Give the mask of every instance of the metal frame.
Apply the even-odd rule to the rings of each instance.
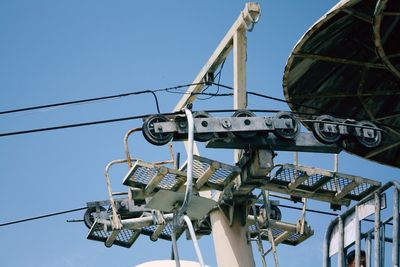
[[[331,222],[327,229],[323,246],[323,267],[331,267],[331,257],[329,256],[330,246],[334,228],[338,226],[338,254],[338,267],[342,267],[344,263],[346,248],[344,242],[345,237],[344,226],[344,222],[351,216],[355,216],[355,239],[356,267],[360,267],[359,256],[360,258],[361,244],[361,240],[366,239],[366,251],[367,267],[373,266],[370,258],[373,256],[374,267],[380,267],[384,266],[384,242],[392,242],[392,247],[391,266],[399,266],[399,244],[398,240],[399,234],[399,199],[400,183],[397,181],[391,181],[382,186],[374,193],[363,199],[350,209]],[[372,200],[375,204],[374,215],[374,226],[371,230],[361,233],[361,225],[362,221],[359,217],[359,207],[368,202]],[[393,189],[393,215],[382,222],[381,209],[381,197],[384,192],[391,188]],[[392,222],[393,226],[392,239],[385,237],[385,225]],[[371,247],[371,238],[375,238],[374,248]]]
[[[349,140],[356,139],[362,147],[369,149],[378,147],[381,142],[381,133],[382,129],[377,128],[372,122],[364,121],[359,122],[352,120],[350,123],[342,119],[338,119],[325,115],[320,116],[313,120],[302,120],[302,122],[313,123],[313,137],[308,133],[302,133],[299,138],[300,128],[300,120],[296,118],[293,114],[286,112],[278,112],[275,117],[267,117],[269,116],[258,117],[254,116],[238,117],[234,114],[233,117],[212,117],[205,112],[198,112],[205,115],[204,117],[194,118],[194,135],[199,135],[210,134],[208,140],[212,143],[223,143],[218,146],[228,148],[224,143],[230,143],[229,148],[235,148],[252,144],[257,143],[258,146],[262,145],[257,140],[261,138],[267,143],[273,146],[274,150],[276,145],[280,149],[284,149],[299,151],[332,153],[334,149],[336,154],[342,148],[334,143],[340,143],[344,140]],[[164,116],[162,121],[157,121],[161,114],[151,116],[146,119],[143,128],[144,135],[156,145],[160,145],[168,141],[167,137],[178,141],[187,140],[187,124],[184,117],[179,115],[170,117]],[[278,139],[276,142],[269,134],[271,131]],[[334,135],[334,140],[325,136]],[[148,129],[150,120],[152,130]],[[291,143],[287,144],[289,140],[295,140]],[[279,139],[283,140],[279,143]]]

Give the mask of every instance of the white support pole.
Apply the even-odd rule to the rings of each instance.
[[[247,236],[247,227],[241,225],[240,218],[234,217],[231,227],[229,222],[221,211],[215,211],[210,214],[213,232],[214,244],[218,267],[224,267],[243,266],[250,267],[255,266],[251,245],[248,241]],[[239,28],[234,35],[233,41],[234,83],[234,109],[245,109],[247,105],[246,88],[246,30],[243,28]],[[236,163],[240,158],[240,151],[236,150],[234,153],[234,159]],[[236,185],[240,185],[240,180],[238,180]]]
[[[178,111],[196,99],[196,95],[191,93],[197,93],[201,91],[204,86],[204,77],[209,73],[213,73],[224,60],[232,49],[234,50],[234,109],[243,109],[247,107],[246,86],[246,31],[252,28],[259,18],[260,10],[260,6],[256,3],[246,3],[245,9],[241,13],[210,58],[193,81],[193,85],[189,87],[186,93],[176,105],[173,111]],[[235,218],[231,226],[223,212],[219,210],[214,210],[210,215],[215,250],[218,267],[238,267],[242,266],[251,267],[255,266],[250,242],[247,239],[247,227],[241,225],[237,217]],[[235,151],[235,163],[239,158],[239,154]],[[197,146],[194,146],[194,154],[198,154]]]
[[[247,43],[246,30],[240,27],[234,36],[234,49],[233,53],[234,75],[234,109],[244,109],[247,107],[246,84],[246,53]]]
[[[234,36],[234,41],[233,45],[234,49],[233,53],[234,73],[234,98],[233,109],[244,109],[247,107],[246,76],[246,51],[247,45],[246,30],[242,28],[239,28]],[[241,152],[240,150],[235,150],[234,157],[235,163],[239,161]]]
[[[251,267],[255,265],[252,249],[251,245],[247,238],[247,227],[241,225],[239,218],[234,217],[231,226],[222,212],[217,210],[210,214],[213,232],[214,245],[217,259],[217,263],[219,267],[231,267],[242,266]],[[233,50],[234,76],[234,101],[233,105],[234,109],[245,109],[247,105],[246,78],[246,56],[247,46],[246,29],[243,27],[238,28],[233,36]],[[234,155],[234,161],[238,162],[240,158],[240,150],[235,150]],[[236,183],[239,187],[241,181],[239,177]]]
[[[218,267],[239,267],[243,266],[250,267],[255,266],[250,242],[248,242],[246,236],[248,228],[242,227],[238,221],[234,221],[233,226],[229,226],[229,222],[225,216],[220,210],[216,210],[210,213],[212,228],[212,234],[214,242],[217,264]]]
[[[175,107],[173,111],[179,111],[188,104],[193,102],[196,98],[196,95],[191,93],[199,93],[203,88],[205,86],[204,81],[204,77],[209,73],[215,72],[228,55],[231,50],[233,46],[235,36],[238,31],[246,31],[252,23],[257,22],[260,12],[260,6],[256,3],[249,2],[241,13],[222,40],[214,52],[193,81],[192,84],[180,100]]]

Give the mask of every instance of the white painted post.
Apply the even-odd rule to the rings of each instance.
[[[251,246],[246,237],[247,228],[240,225],[239,221],[235,221],[230,227],[229,222],[223,213],[219,210],[215,210],[210,215],[212,227],[212,234],[214,243],[216,258],[218,267],[244,267],[242,266],[250,267],[255,266]]]
[[[200,92],[204,86],[204,78],[207,73],[214,72],[227,56],[233,47],[234,53],[234,109],[243,109],[247,107],[246,86],[246,31],[259,18],[260,8],[258,4],[249,2],[246,6],[207,62],[201,70],[193,82],[193,85],[188,88],[187,93],[183,96],[174,109],[174,111],[182,109],[186,104],[191,103],[196,99],[196,95],[190,94]],[[247,238],[247,227],[241,225],[238,218],[234,218],[232,225],[231,225],[221,210],[214,210],[210,215],[212,226],[212,232],[218,267],[240,267],[242,266],[251,267],[255,266],[251,245]],[[237,150],[235,153],[235,163],[239,158]],[[195,153],[198,151],[195,146]]]
[[[234,217],[232,225],[230,225],[224,214],[218,210],[211,213],[210,216],[212,225],[214,244],[218,267],[230,267],[243,266],[250,267],[255,266],[251,245],[247,238],[247,227],[241,225],[240,218]],[[246,30],[243,28],[239,28],[234,35],[233,42],[234,82],[234,109],[245,109],[247,105],[246,86]],[[238,162],[240,158],[240,150],[235,150],[234,155],[235,162]],[[237,185],[240,185],[240,178],[238,178]]]

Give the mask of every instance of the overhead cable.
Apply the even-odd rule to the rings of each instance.
[[[41,128],[32,129],[10,132],[0,133],[0,137],[3,137],[17,135],[27,134],[39,132],[43,132],[63,129],[72,128],[95,125],[112,123],[130,120],[141,119],[146,118],[154,114],[143,114],[145,115],[141,115],[125,117],[112,119],[96,121],[87,122],[72,124],[63,125]],[[234,112],[237,110],[213,110],[207,111],[207,110],[205,112]],[[175,115],[181,113],[181,111],[177,111],[179,112],[169,113],[163,113],[163,115]],[[263,112],[277,112],[279,111],[273,110],[258,110],[256,111]],[[204,93],[207,94],[209,93]]]
[[[117,98],[127,97],[127,96],[144,94],[149,93],[153,95],[155,100],[158,114],[160,112],[159,103],[157,97],[155,93],[158,92],[171,90],[178,89],[194,85],[203,84],[205,83],[203,81],[202,83],[186,84],[176,86],[159,89],[150,90],[146,90],[131,92],[112,95],[92,98],[76,100],[49,104],[35,106],[22,108],[3,111],[0,111],[0,115],[21,112],[35,110],[47,108],[63,106],[77,104],[93,102]]]
[[[140,115],[111,119],[95,121],[63,125],[55,126],[42,128],[38,128],[18,131],[0,133],[0,137],[4,137],[8,136],[28,134],[33,133],[50,131],[64,129],[81,127],[94,125],[105,124],[124,121],[131,120],[146,118],[154,114],[143,114],[145,115]],[[234,112],[238,110],[232,109],[228,109],[226,110],[205,110],[205,112],[214,113]],[[279,112],[279,110],[262,110],[258,109],[256,110],[248,109],[251,111],[257,112],[261,112],[274,113]],[[171,113],[163,113],[163,115],[175,115],[181,113],[181,111]],[[216,94],[219,96],[226,96],[231,94]],[[208,95],[211,93],[196,93],[199,94],[204,94]]]
[[[34,110],[62,106],[92,102],[109,99],[126,97],[132,95],[137,95],[141,94],[150,93],[154,96],[158,113],[160,113],[160,111],[157,97],[154,91],[148,90],[144,90],[146,91],[142,91],[126,93],[114,95],[99,97],[86,99],[70,101],[51,104],[42,105],[29,107],[4,111],[0,111],[0,115],[21,112]]]
[[[80,211],[88,208],[86,207],[80,207],[82,208],[77,208],[63,211],[47,214],[34,217],[27,218],[25,219],[17,220],[5,223],[0,224],[0,228],[1,227],[9,225],[21,223],[35,220],[56,216],[64,214],[69,213]]]
[[[0,137],[10,136],[15,135],[30,134],[28,133],[42,132],[56,130],[69,128],[73,128],[92,125],[103,124],[117,122],[129,120],[131,120],[143,118],[150,116],[151,115],[141,115],[139,116],[135,116],[120,118],[105,120],[88,122],[73,124],[56,126],[44,128],[40,128],[25,130],[12,132],[0,133]]]
[[[84,99],[62,102],[57,103],[34,106],[10,110],[0,111],[0,115],[20,112],[29,111],[48,108],[64,106],[76,104],[89,103],[98,101],[125,97],[133,95],[138,95],[142,94],[149,93],[153,95],[156,103],[157,112],[160,113],[159,101],[155,93],[165,91],[163,92],[182,94],[191,94],[186,92],[175,92],[171,91],[174,90],[200,84],[209,84],[217,86],[217,90],[216,93],[205,93],[208,87],[199,93],[190,93],[193,95],[206,95],[211,97],[218,96],[230,96],[234,94],[232,93],[219,94],[219,87],[231,90],[235,90],[233,87],[222,84],[219,83],[222,74],[223,64],[222,64],[221,68],[215,77],[218,77],[218,82],[205,82],[186,84],[176,86],[157,89],[149,90],[151,89],[146,90],[131,92],[99,97]],[[254,92],[248,91],[247,94],[269,99],[285,103],[291,103],[291,102],[278,98]],[[312,109],[319,110],[318,108],[312,107],[306,106]]]
[[[14,224],[17,224],[30,221],[47,218],[64,214],[69,213],[75,212],[87,209],[87,207],[79,207],[81,208],[77,208],[58,212],[52,213],[47,214],[34,217],[27,218],[3,223],[0,224],[0,227],[6,226]],[[320,214],[324,215],[335,216],[339,216],[339,214],[335,213],[322,211],[313,209],[306,209],[307,212]],[[277,206],[279,207],[298,210],[302,210],[302,208],[293,206],[287,205],[278,204]],[[373,222],[373,220],[365,219],[363,220]],[[80,222],[83,220],[72,220],[75,221]],[[387,224],[391,225],[391,222]]]
[[[209,94],[208,93],[209,97],[203,98],[196,98],[199,100],[206,100],[210,99],[215,96],[220,96],[222,95],[218,94],[220,89],[220,86],[219,86],[222,74],[222,70],[223,70],[225,64],[226,58],[225,58],[221,64],[218,72],[217,73],[213,78],[214,81],[218,76],[218,80],[217,83],[210,83],[212,82],[207,83],[206,89],[205,87],[201,92],[204,96],[205,94],[207,89],[212,85],[217,85],[217,88],[215,93],[213,94]]]
[[[248,95],[252,95],[268,99],[284,103],[289,104],[297,104],[290,101],[288,101],[284,99],[274,97],[263,94],[258,93],[250,91],[246,91]],[[234,88],[230,86],[224,85],[217,83],[213,83],[213,84],[230,90],[234,90]],[[315,107],[304,105],[298,105],[300,106],[316,110],[321,111],[321,109]]]

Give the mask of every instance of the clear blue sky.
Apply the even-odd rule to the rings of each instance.
[[[211,0],[195,1],[56,1],[2,0],[0,4],[0,110],[4,110],[148,89],[164,88],[192,82],[195,77],[244,7],[245,1],[233,0],[215,1]],[[110,160],[124,158],[123,136],[129,129],[142,126],[140,120],[6,137],[0,137],[0,223],[85,206],[88,201],[107,199],[103,168]],[[102,243],[86,240],[87,229],[83,223],[66,223],[66,219],[82,219],[83,211],[0,228],[0,266],[42,267],[47,266],[74,267],[131,266],[150,260],[168,259],[170,255],[170,243],[165,241],[152,242],[144,235],[129,249],[117,247],[106,248]],[[282,98],[282,79],[285,63],[295,43],[312,24],[337,2],[332,0],[312,0],[304,1],[287,0],[283,1],[260,1],[262,15],[253,32],[248,34],[248,89],[260,93]],[[145,114],[157,113],[152,95],[141,95],[97,103],[0,116],[0,133]],[[298,247],[278,246],[281,266],[321,266],[323,236],[331,217],[309,214],[309,222],[316,234]],[[339,171],[384,181],[398,177],[398,170],[342,153]],[[130,141],[132,156],[149,162],[168,159],[167,147],[156,147],[147,143],[141,135],[136,135]],[[300,164],[332,169],[332,155],[300,154]],[[195,102],[195,110],[232,108],[232,98],[220,98]],[[288,110],[286,105],[259,98],[249,97],[249,108]],[[200,243],[207,265],[216,266],[211,237],[203,237]],[[158,95],[162,112],[170,112],[181,95],[163,93]],[[228,163],[232,162],[232,151],[218,151],[201,148],[202,155]],[[115,190],[125,190],[120,181],[127,170],[125,165],[112,170],[111,175]],[[182,259],[195,259],[191,243],[182,239],[178,243]],[[226,62],[220,82],[232,86],[232,63],[230,59]],[[275,162],[293,162],[292,153],[280,153]],[[300,213],[284,210],[284,218],[294,223]],[[310,207],[330,211],[327,204],[311,202]],[[260,263],[255,245],[255,260]],[[176,151],[184,152],[178,144]]]

